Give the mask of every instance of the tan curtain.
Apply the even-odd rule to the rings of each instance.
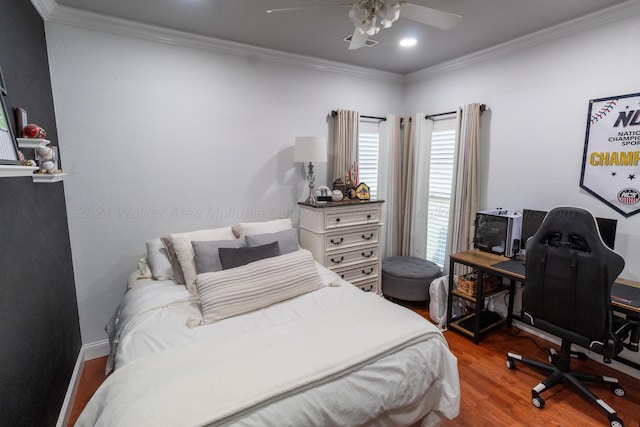
[[[474,103],[465,106],[458,110],[458,125],[456,151],[455,157],[451,211],[450,224],[451,236],[449,240],[450,246],[448,253],[454,253],[469,250],[472,246],[472,241],[474,233],[473,227],[476,213],[478,209],[479,192],[478,187],[478,144],[480,133],[480,104]]]
[[[337,110],[337,114],[334,119],[334,127],[333,146],[331,160],[331,164],[329,170],[331,174],[331,182],[338,178],[344,179],[346,174],[350,169],[354,162],[357,162],[358,156],[357,149],[358,139],[359,111],[343,110]]]
[[[415,163],[417,153],[416,128],[415,120],[410,117],[397,118],[395,142],[394,153],[395,164],[393,169],[394,173],[394,185],[395,189],[393,203],[394,214],[392,255],[406,256],[410,254],[411,229],[413,206]]]

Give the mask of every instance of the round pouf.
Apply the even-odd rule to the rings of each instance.
[[[429,299],[429,287],[431,282],[435,279],[442,276],[442,271],[435,263],[421,258],[406,256],[395,256],[382,259],[382,291],[384,296],[409,301],[425,301]]]

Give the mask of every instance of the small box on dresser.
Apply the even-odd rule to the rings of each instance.
[[[351,201],[330,202],[313,205],[299,202],[300,210],[300,243],[302,247],[313,253],[315,260],[335,272],[344,279],[364,290],[381,294],[381,263],[380,244],[381,216],[382,200],[374,200],[364,201]]]

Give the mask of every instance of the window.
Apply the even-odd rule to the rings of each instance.
[[[379,124],[376,122],[365,122],[361,121],[359,124],[358,147],[358,167],[359,181],[368,184],[370,191],[370,196],[373,200],[377,198],[378,174],[379,133]]]
[[[456,138],[456,117],[435,120],[432,135],[429,175],[429,188],[427,226],[427,244],[426,253],[428,259],[443,268],[446,257],[446,249],[448,233],[453,176],[455,142]]]

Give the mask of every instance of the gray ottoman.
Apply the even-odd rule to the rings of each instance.
[[[425,301],[429,299],[429,287],[431,282],[435,279],[442,276],[442,271],[435,263],[421,258],[406,256],[395,256],[382,259],[382,291],[384,296],[409,301]]]

